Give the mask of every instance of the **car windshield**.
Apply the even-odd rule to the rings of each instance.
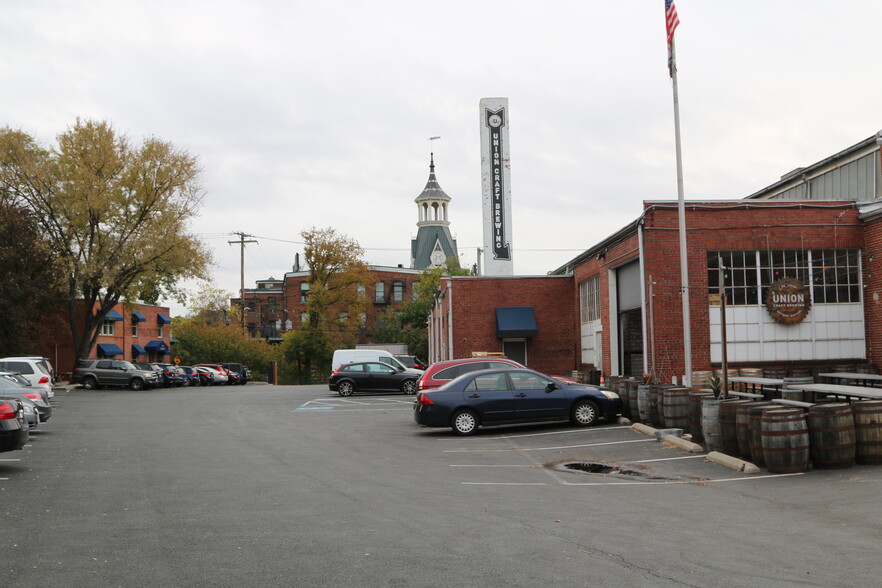
[[[122,367],[126,370],[135,370],[139,369],[133,363],[126,361],[121,361]]]
[[[0,380],[4,385],[9,383],[9,386],[5,386],[8,388],[10,387],[17,388],[24,388],[21,382],[18,381],[15,376],[8,374],[0,375]]]

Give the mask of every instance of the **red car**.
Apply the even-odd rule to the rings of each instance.
[[[523,368],[526,367],[512,360],[502,357],[477,357],[442,361],[431,364],[426,370],[418,382],[418,391],[434,389],[465,373],[486,369]],[[576,379],[566,376],[560,376],[554,375],[553,378],[568,383],[579,383]]]

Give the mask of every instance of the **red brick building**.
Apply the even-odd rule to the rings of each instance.
[[[272,278],[257,281],[255,289],[245,289],[244,304],[240,297],[231,299],[231,305],[242,305],[246,310],[245,317],[246,327],[251,335],[271,341],[279,341],[285,332],[298,329],[308,318],[306,310],[309,293],[309,271],[293,271],[285,274],[283,279]],[[369,302],[364,317],[344,317],[354,319],[354,332],[359,343],[370,343],[370,334],[385,311],[398,309],[416,296],[415,286],[420,280],[421,270],[399,267],[369,266],[372,282],[364,287],[364,294]]]
[[[745,199],[729,201],[690,201],[685,203],[692,370],[705,370],[721,366],[723,346],[720,283],[726,294],[726,350],[730,367],[819,368],[840,364],[882,364],[882,307],[882,268],[877,268],[882,240],[882,178],[878,135],[820,162],[799,170]],[[600,369],[606,374],[637,375],[654,372],[662,381],[684,378],[685,367],[677,201],[644,202],[643,212],[636,220],[543,278],[454,278],[444,283],[430,322],[431,360],[468,356],[477,351],[509,352],[499,308],[530,307],[535,318],[534,328],[525,330],[526,364],[542,371]],[[780,287],[799,286],[798,298],[806,304],[803,312],[782,322],[777,303],[797,294],[779,295]]]
[[[168,307],[132,304],[127,310],[123,304],[118,304],[108,314],[100,329],[96,344],[90,351],[89,357],[112,357],[123,360],[134,361],[165,362],[169,361],[170,345],[170,315]],[[66,314],[50,344],[39,352],[50,359],[58,371],[63,372],[71,370],[77,358]],[[81,304],[77,310],[77,321],[83,321],[86,310],[85,304]],[[90,311],[94,314],[99,310],[97,306]]]

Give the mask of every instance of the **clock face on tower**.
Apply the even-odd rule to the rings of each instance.
[[[444,252],[439,249],[435,249],[431,255],[431,259],[432,263],[439,266],[443,264],[446,258]]]

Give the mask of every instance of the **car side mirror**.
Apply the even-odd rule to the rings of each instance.
[[[555,383],[551,382],[546,386],[545,391],[547,392],[551,392],[559,388]]]

